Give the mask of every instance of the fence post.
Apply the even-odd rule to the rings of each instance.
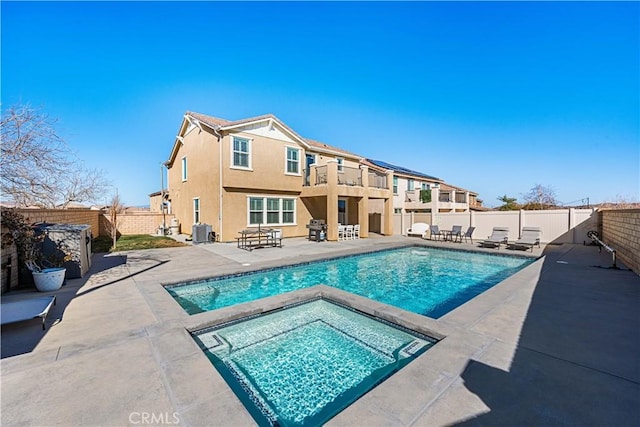
[[[575,240],[575,228],[574,230],[575,222],[575,209],[573,208],[569,208],[568,211],[568,225],[569,229],[567,229],[571,231],[571,243],[576,243]]]

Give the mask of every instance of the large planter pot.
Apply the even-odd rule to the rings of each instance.
[[[43,292],[47,292],[56,290],[60,289],[63,283],[65,278],[66,268],[47,268],[42,270],[38,272],[34,271],[32,273],[37,290]]]

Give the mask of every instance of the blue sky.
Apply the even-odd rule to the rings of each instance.
[[[102,169],[128,205],[148,205],[148,194],[160,189],[160,164],[168,158],[184,112],[189,110],[234,120],[272,112],[300,134],[370,157],[424,172],[478,193],[488,207],[501,205],[497,198],[506,195],[520,199],[537,183],[553,189],[559,201],[569,203],[588,197],[592,203],[622,198],[640,200],[640,23],[639,2],[420,2],[392,3],[232,2],[2,2],[1,107],[27,102],[58,119],[58,131],[89,167]]]

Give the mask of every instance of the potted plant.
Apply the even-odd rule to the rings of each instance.
[[[23,265],[31,272],[36,288],[40,291],[46,292],[59,289],[64,282],[66,270],[63,266],[65,262],[71,260],[71,256],[63,243],[56,243],[56,248],[46,256],[43,255],[42,244],[45,238],[45,234],[37,234],[32,226],[28,224],[27,219],[12,209],[2,209],[2,223],[10,231],[2,236],[4,244],[15,243],[18,253],[19,264]]]
[[[42,249],[42,243],[45,237],[44,235],[34,237],[34,245],[31,258],[27,263],[27,267],[31,270],[36,288],[42,292],[47,292],[60,289],[65,280],[66,270],[64,266],[67,261],[71,261],[72,257],[63,242],[58,242],[54,243],[55,247],[45,255]]]

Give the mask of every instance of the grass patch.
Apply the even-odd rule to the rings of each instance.
[[[185,244],[168,237],[162,236],[154,236],[146,234],[142,234],[138,235],[123,235],[117,240],[116,251],[148,249],[174,247],[186,246]],[[101,252],[112,252],[111,248],[112,244],[112,239],[107,236],[100,236],[92,240],[92,250],[94,253]]]

